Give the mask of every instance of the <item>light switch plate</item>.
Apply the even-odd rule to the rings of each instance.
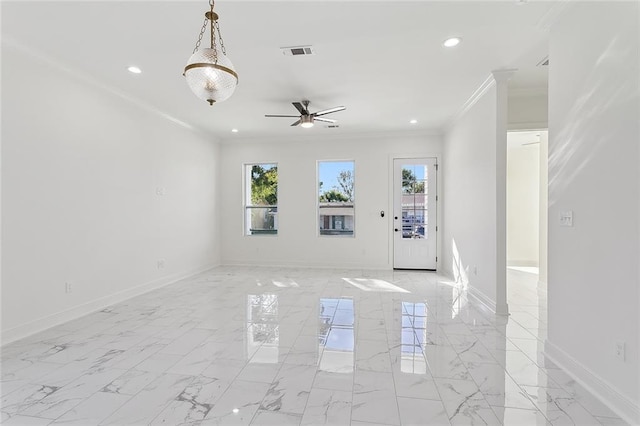
[[[565,211],[560,213],[560,226],[567,227],[572,227],[573,225],[573,211]]]
[[[616,357],[622,361],[625,361],[625,346],[626,346],[625,342],[621,341],[616,341],[615,344],[615,349]]]

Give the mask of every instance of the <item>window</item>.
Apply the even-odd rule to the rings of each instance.
[[[319,370],[337,373],[352,373],[354,368],[354,301],[350,298],[320,298],[320,304],[318,337],[319,343],[319,353],[320,357],[319,366]]]
[[[428,190],[428,184],[427,165],[404,165],[402,169],[402,238],[421,239],[428,237],[427,232]]]
[[[277,164],[249,164],[245,166],[245,235],[277,234],[278,225],[277,206],[277,195],[278,175]]]
[[[247,295],[247,337],[245,341],[246,345],[246,357],[253,363],[277,363],[279,351],[279,333],[278,310],[278,295],[272,294],[261,294],[259,295]]]
[[[427,307],[426,303],[401,302],[402,315],[401,328],[401,372],[416,374],[426,374],[427,370],[426,363],[424,356],[424,350],[427,343],[427,335],[426,331],[427,325]]]
[[[318,166],[318,177],[319,199],[318,207],[319,223],[319,235],[346,236],[354,236],[354,161],[319,161]]]

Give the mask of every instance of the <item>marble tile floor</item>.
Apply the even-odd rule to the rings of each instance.
[[[543,356],[542,351],[546,330],[546,293],[537,287],[537,276],[523,271],[509,270],[510,317],[497,317],[466,296],[466,291],[442,276],[427,272],[220,267],[3,347],[1,357],[1,423],[8,425],[284,425],[624,425],[623,421]]]

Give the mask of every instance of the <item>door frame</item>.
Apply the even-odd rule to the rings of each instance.
[[[392,271],[394,268],[394,224],[393,220],[394,204],[394,160],[401,159],[435,158],[438,165],[438,173],[436,181],[436,194],[438,198],[436,205],[436,225],[439,229],[436,233],[436,273],[441,273],[447,269],[442,266],[443,257],[441,252],[443,245],[443,219],[443,198],[442,194],[443,186],[443,174],[442,153],[423,152],[421,153],[398,153],[390,154],[388,160],[388,187],[387,191],[388,195],[387,226],[388,230],[387,234],[388,238],[388,262]]]

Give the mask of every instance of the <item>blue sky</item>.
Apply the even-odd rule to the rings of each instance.
[[[338,187],[337,177],[340,172],[344,170],[350,170],[354,172],[354,161],[320,161],[318,164],[318,169],[319,181],[323,182],[322,191],[324,192],[329,191],[335,187]],[[425,178],[425,165],[403,165],[403,168],[411,170],[418,181]],[[355,180],[355,173],[354,175],[354,182]]]
[[[403,169],[408,169],[412,171],[417,180],[421,180],[425,178],[425,166],[423,165],[403,165]]]
[[[354,161],[338,161],[334,162],[320,161],[318,167],[319,181],[323,182],[322,191],[325,192],[330,190],[338,186],[337,177],[340,172],[346,170],[351,170],[354,175]]]

